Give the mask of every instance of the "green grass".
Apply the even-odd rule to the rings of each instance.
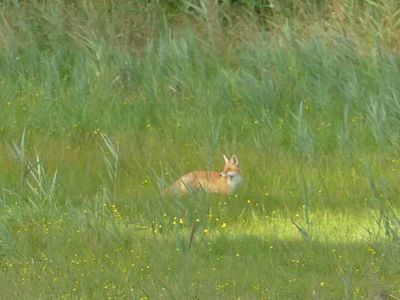
[[[50,3],[7,1],[0,5],[0,162],[0,298],[169,299],[395,299],[400,298],[400,212],[398,204],[400,167],[400,72],[398,50],[398,5],[396,1],[360,3],[356,1],[311,2],[307,5],[289,2],[221,2],[217,7],[203,1],[181,2],[79,1]],[[237,194],[227,197],[199,193],[183,199],[162,196],[160,191],[183,173],[198,169],[222,170],[223,153],[237,155],[242,165],[245,184]]]

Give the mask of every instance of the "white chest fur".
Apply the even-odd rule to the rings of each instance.
[[[240,173],[232,172],[228,172],[227,176],[228,178],[228,184],[229,192],[230,194],[234,192],[242,183],[243,179]]]

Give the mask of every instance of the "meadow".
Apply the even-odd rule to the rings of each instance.
[[[400,7],[397,1],[288,1],[133,1],[123,0],[27,1],[9,0],[0,3],[0,299],[400,299],[400,58]],[[245,184],[237,193],[228,197],[198,193],[185,198],[163,196],[160,191],[181,175],[192,170],[222,170],[224,153],[237,155],[241,162]]]

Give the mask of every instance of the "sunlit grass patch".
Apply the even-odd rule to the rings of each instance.
[[[55,295],[73,296],[106,295],[113,297],[119,296],[162,295],[186,296],[196,294],[206,296],[218,294],[222,296],[242,295],[257,296],[265,295],[291,297],[297,293],[340,296],[348,287],[354,295],[366,296],[377,291],[384,291],[396,284],[396,243],[386,243],[384,237],[370,236],[368,228],[376,228],[376,223],[370,223],[369,214],[361,218],[316,213],[311,219],[310,239],[304,239],[284,212],[275,212],[264,220],[254,220],[236,224],[221,221],[213,228],[204,228],[196,233],[191,249],[186,248],[190,237],[190,228],[186,226],[185,220],[173,219],[178,230],[168,230],[154,234],[150,227],[138,227],[127,220],[116,218],[112,212],[101,215],[93,208],[88,207],[78,210],[71,207],[62,213],[41,221],[31,213],[35,220],[21,218],[14,212],[8,212],[14,218],[14,251],[5,256],[3,251],[2,271],[9,276],[3,278],[2,283],[7,285],[11,278],[17,283],[22,294],[26,291],[38,296],[48,293]],[[154,290],[154,285],[161,285],[162,289]],[[391,260],[393,264],[387,265],[387,260]],[[187,286],[184,292],[180,287]],[[391,293],[397,294],[394,288]]]

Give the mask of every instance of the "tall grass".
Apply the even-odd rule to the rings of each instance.
[[[397,1],[305,1],[149,1],[145,3],[128,1],[57,1],[53,3],[7,1],[0,4],[0,137],[4,142],[0,150],[0,283],[3,297],[34,298],[245,298],[380,299],[400,297],[398,242],[399,232],[399,124],[398,7]],[[196,169],[221,170],[223,153],[237,155],[241,162],[245,184],[238,194],[230,196],[195,194],[183,199],[161,197],[160,190],[184,173]]]

